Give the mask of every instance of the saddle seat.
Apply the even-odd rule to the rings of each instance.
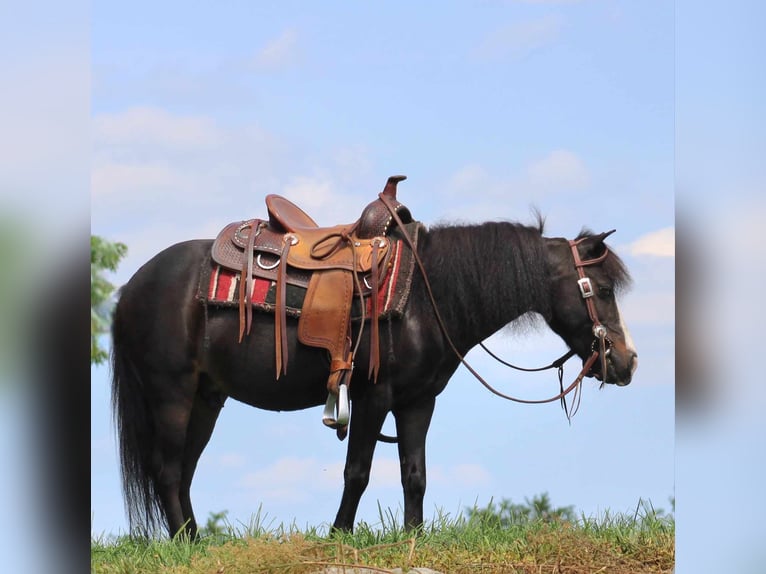
[[[275,194],[271,194],[266,196],[265,200],[269,217],[269,225],[273,230],[281,229],[285,232],[293,232],[300,229],[311,228],[319,228],[318,224],[306,213],[299,207],[284,197]]]
[[[396,200],[396,185],[407,176],[391,176],[377,199],[370,203],[354,223],[320,228],[312,217],[286,198],[273,194],[266,197],[268,221],[256,219],[229,224],[220,232],[213,245],[211,256],[218,264],[241,273],[239,296],[240,340],[249,333],[252,323],[252,292],[254,275],[270,279],[276,283],[275,332],[277,378],[286,373],[288,364],[286,331],[285,292],[287,283],[307,287],[298,327],[298,338],[301,343],[326,349],[330,357],[330,374],[327,384],[329,392],[337,395],[339,387],[350,382],[353,360],[364,326],[363,321],[356,344],[352,350],[351,333],[351,307],[355,296],[362,298],[371,294],[370,337],[370,362],[368,376],[376,381],[379,368],[379,346],[377,300],[378,287],[387,270],[391,251],[388,237],[394,221],[392,210],[404,224],[412,222],[410,211]]]

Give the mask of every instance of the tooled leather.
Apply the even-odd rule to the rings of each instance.
[[[353,296],[353,280],[351,274],[341,270],[329,270],[322,273],[315,273],[309,286],[304,303],[304,307],[299,323],[298,333],[299,341],[310,346],[327,347],[333,357],[341,356],[342,352],[338,347],[344,345],[349,327],[350,311],[350,305],[338,305],[338,301],[350,301]]]
[[[298,243],[291,248],[288,258],[288,264],[293,267],[305,270],[334,269],[356,270],[360,272],[369,272],[372,266],[371,243],[375,238],[357,239],[356,256],[348,248],[340,249],[328,258],[318,259],[312,253],[312,249],[323,240],[327,240],[328,236],[348,232],[348,226],[338,226],[330,228],[318,228],[314,230],[304,230],[294,233],[298,238]],[[237,222],[227,225],[219,234],[213,244],[211,254],[214,261],[222,266],[235,270],[241,270],[245,263],[245,255],[251,230],[261,220],[251,220],[244,222]],[[283,245],[283,234],[267,228],[262,228],[255,240],[253,249],[257,252],[266,254],[261,259],[273,262],[273,258],[269,259],[268,255],[281,253]],[[379,258],[386,259],[390,250],[388,240],[382,248]],[[264,276],[261,268],[257,270],[259,276]]]

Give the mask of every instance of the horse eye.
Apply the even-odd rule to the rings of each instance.
[[[600,297],[605,299],[610,298],[613,296],[614,292],[612,288],[608,287],[599,287],[599,295]]]

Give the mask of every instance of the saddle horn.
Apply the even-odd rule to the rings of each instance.
[[[397,175],[389,177],[385,185],[384,189],[382,193],[392,199],[396,199],[396,193],[397,185],[399,182],[407,179],[407,176],[403,175]]]

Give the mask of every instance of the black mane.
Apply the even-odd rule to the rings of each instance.
[[[441,224],[430,228],[423,238],[422,254],[436,298],[444,302],[442,314],[451,315],[454,322],[470,332],[478,332],[498,323],[499,317],[520,317],[532,309],[544,316],[550,315],[549,284],[542,233],[542,218],[538,218],[538,226],[534,227],[511,222],[487,222],[479,224],[461,225]],[[495,289],[487,289],[487,285],[495,285]],[[475,298],[481,293],[481,300],[470,300]]]

